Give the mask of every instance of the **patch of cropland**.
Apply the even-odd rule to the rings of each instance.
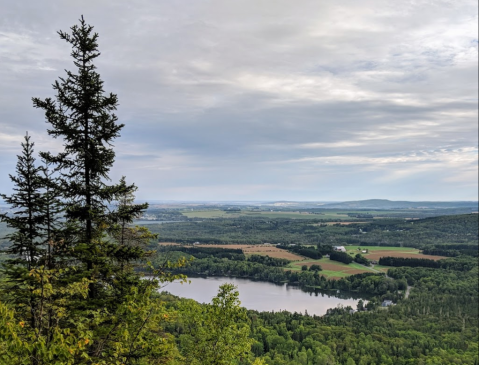
[[[473,250],[477,248],[478,242],[478,214],[473,214],[446,216],[416,220],[396,219],[384,219],[353,223],[347,225],[335,224],[331,225],[325,224],[318,220],[272,219],[251,218],[209,219],[177,223],[152,224],[148,226],[153,232],[159,234],[160,240],[182,243],[221,244],[261,244],[265,243],[307,245],[352,245],[398,247],[403,246],[420,248],[435,247],[439,245],[461,244],[470,246]]]
[[[258,279],[277,282],[279,280],[288,281],[292,279],[286,274],[280,274],[276,273],[272,276],[274,280],[264,279],[264,274],[257,275],[262,270],[266,273],[271,270],[264,267],[260,270],[257,264],[253,269],[254,263],[264,264],[268,266],[281,267],[288,271],[296,271],[315,270],[320,271],[320,275],[329,279],[337,279],[360,273],[382,273],[392,266],[410,266],[411,261],[416,266],[441,268],[449,265],[437,261],[447,258],[442,256],[425,255],[418,249],[407,247],[377,247],[343,246],[344,252],[335,251],[332,246],[308,246],[288,245],[275,246],[270,244],[258,245],[219,245],[215,244],[203,245],[196,244],[192,245],[172,244],[167,241],[159,245],[160,252],[175,252],[176,258],[181,251],[188,258],[192,257],[199,260],[190,264],[189,268],[184,270],[188,273],[211,275],[236,275]],[[249,261],[246,266],[230,261]],[[462,266],[458,261],[454,261],[456,269]]]

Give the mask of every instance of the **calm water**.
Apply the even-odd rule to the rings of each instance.
[[[306,292],[297,287],[289,285],[278,285],[271,283],[253,281],[246,279],[223,277],[209,277],[207,278],[189,278],[191,284],[181,284],[177,282],[168,284],[162,289],[178,296],[193,299],[202,303],[210,303],[212,298],[217,294],[219,286],[225,283],[232,283],[237,286],[240,294],[241,305],[246,308],[261,311],[276,311],[286,310],[292,312],[300,312],[304,314],[307,309],[308,314],[323,315],[326,313],[327,309],[336,307],[340,304],[346,307],[348,305],[355,309],[360,298],[352,298],[350,294],[340,294],[342,298],[329,295],[324,292]]]

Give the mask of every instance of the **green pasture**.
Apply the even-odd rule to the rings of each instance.
[[[351,275],[345,272],[341,271],[323,270],[319,272],[319,275],[321,275],[327,278],[336,277],[347,277]]]
[[[319,273],[327,278],[332,277],[344,277],[352,275],[347,271],[356,270],[361,270],[365,272],[374,272],[374,271],[356,263],[352,263],[348,265],[343,263],[332,260],[328,258],[323,258],[318,260],[306,259],[302,261],[298,261],[290,263],[284,270],[301,271],[302,266],[307,262],[312,264],[316,264],[320,265],[324,269]]]
[[[392,268],[389,266],[378,265],[374,265],[374,269],[380,271],[381,271],[385,273],[387,273],[388,269]]]

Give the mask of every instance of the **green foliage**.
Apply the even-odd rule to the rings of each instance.
[[[249,337],[250,329],[246,310],[240,307],[239,294],[235,287],[231,284],[223,284],[219,289],[217,296],[213,298],[212,303],[208,305],[200,305],[193,301],[186,301],[181,308],[184,331],[180,336],[180,347],[187,363],[194,365],[222,365],[231,364],[246,358],[250,350],[252,341]]]
[[[224,219],[204,219],[200,222],[193,221],[177,223],[152,224],[148,226],[152,231],[159,234],[163,241],[170,241],[182,243],[190,243],[198,241],[202,243],[235,244],[260,244],[264,242],[303,245],[316,245],[320,244],[326,246],[338,245],[381,246],[398,247],[403,246],[419,248],[441,244],[469,244],[477,248],[479,236],[478,218],[477,214],[464,214],[456,216],[452,215],[411,221],[402,219],[384,219],[376,220],[365,223],[356,223],[348,225],[327,225],[322,223],[320,219],[315,220],[271,219],[248,217]],[[319,250],[322,255],[329,252]]]
[[[12,269],[17,265],[24,267],[28,270],[35,267],[40,264],[41,258],[44,254],[45,234],[44,235],[45,216],[43,213],[45,203],[43,197],[42,191],[44,186],[41,175],[42,169],[35,165],[35,159],[33,155],[33,148],[34,144],[30,142],[30,137],[27,135],[23,144],[22,142],[22,154],[18,156],[16,170],[17,176],[9,175],[14,185],[14,194],[10,196],[0,193],[0,197],[16,211],[12,214],[4,213],[0,215],[0,219],[13,231],[5,237],[12,243],[5,252],[16,257],[9,262],[9,267]]]
[[[353,263],[353,258],[348,254],[344,252],[332,251],[330,254],[330,260],[332,260],[340,262],[347,264],[350,264],[352,261]]]
[[[382,364],[406,365],[413,364],[478,364],[478,280],[477,265],[468,272],[441,269],[404,267],[390,269],[388,274],[400,280],[407,280],[410,285],[414,285],[411,295],[408,299],[398,299],[397,305],[386,308],[374,308],[370,301],[366,306],[368,310],[351,314],[351,308],[335,308],[328,311],[328,315],[321,317],[284,312],[275,313],[250,311],[249,315],[252,321],[253,352],[267,363],[273,365],[326,364]],[[378,276],[365,275],[355,277],[360,286],[378,280]]]
[[[134,270],[141,266],[146,270],[145,260],[150,254],[146,247],[155,236],[143,227],[132,227],[131,223],[148,206],[133,204],[135,185],[126,185],[125,178],[115,185],[106,185],[115,154],[110,144],[122,128],[113,112],[118,104],[116,95],[104,95],[102,82],[93,62],[99,55],[97,42],[98,36],[82,17],[80,25],[71,27],[71,34],[59,32],[60,37],[72,46],[72,56],[78,73],[67,71],[67,78],[55,82],[56,99],[34,99],[34,105],[44,110],[50,126],[49,135],[63,139],[64,151],[56,155],[41,152],[46,168],[36,167],[29,136],[23,145],[23,154],[18,157],[17,176],[10,176],[15,186],[14,195],[1,197],[16,210],[14,216],[4,214],[0,217],[12,231],[7,237],[10,243],[0,295],[0,310],[3,314],[0,330],[0,364],[172,364],[180,357],[172,336],[163,331],[164,324],[174,316],[154,295],[162,282],[184,278],[184,276],[172,274],[170,270],[185,262],[170,263],[158,270],[151,270],[149,280],[144,279]],[[61,212],[65,221],[59,226],[57,214]],[[116,200],[116,209],[110,209]]]
[[[118,124],[115,112],[119,100],[115,94],[105,94],[102,81],[94,63],[100,53],[98,49],[98,36],[82,17],[79,25],[71,26],[71,33],[59,31],[59,37],[72,47],[71,55],[77,71],[66,71],[67,77],[61,78],[52,85],[56,95],[54,99],[50,98],[43,99],[33,98],[34,107],[44,110],[46,120],[52,127],[47,131],[52,138],[62,138],[64,150],[56,155],[46,152],[41,153],[42,158],[55,169],[57,174],[51,182],[65,207],[65,215],[67,220],[75,230],[71,237],[70,247],[61,254],[63,260],[72,262],[82,267],[76,275],[91,279],[88,297],[94,302],[93,306],[99,306],[101,301],[105,301],[104,305],[114,306],[123,300],[120,296],[127,292],[120,288],[113,289],[117,296],[106,295],[105,289],[123,281],[114,279],[124,275],[125,264],[141,259],[146,253],[140,244],[132,243],[132,237],[125,239],[128,234],[132,234],[142,242],[150,240],[138,230],[124,227],[147,208],[147,204],[137,205],[133,204],[132,195],[137,188],[133,185],[127,185],[123,178],[117,185],[106,185],[115,156],[112,146],[113,140],[118,137],[123,124]],[[110,212],[109,205],[114,201],[120,202],[115,212]],[[116,242],[112,243],[106,237],[108,232]],[[78,280],[76,276],[69,280]]]
[[[299,245],[279,245],[276,247],[284,249],[297,254],[303,256],[313,259],[320,259],[322,258],[322,254],[319,249],[315,248],[316,247],[311,247]]]
[[[180,358],[175,345],[174,338],[163,330],[164,324],[174,318],[175,313],[168,310],[159,300],[152,298],[151,293],[157,286],[155,281],[144,280],[139,287],[132,288],[124,301],[117,306],[115,312],[111,312],[104,308],[93,309],[81,312],[72,307],[71,303],[86,299],[88,294],[88,279],[59,288],[56,284],[64,274],[64,270],[57,271],[40,269],[30,273],[37,285],[31,286],[32,294],[37,298],[40,305],[34,314],[34,319],[31,323],[24,320],[24,311],[11,308],[0,301],[0,364],[18,365],[39,364],[159,364],[168,363]]]
[[[267,266],[278,267],[283,267],[289,264],[291,261],[286,259],[270,257],[267,255],[252,255],[247,259],[249,260],[247,261],[260,263]]]
[[[366,259],[365,257],[360,254],[356,254],[354,261],[358,263],[366,266],[370,266],[370,260]]]

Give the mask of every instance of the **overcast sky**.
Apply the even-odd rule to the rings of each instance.
[[[349,200],[380,198],[399,200],[478,200],[478,0],[374,0],[370,1],[270,0],[170,0],[20,1],[0,0],[0,192],[10,194],[12,186],[7,173],[13,173],[23,134],[28,130],[39,151],[58,150],[62,144],[47,137],[44,114],[32,107],[31,97],[53,97],[51,84],[68,69],[74,70],[68,44],[58,38],[56,31],[69,29],[82,14],[98,33],[101,55],[96,65],[105,83],[105,90],[119,95],[118,119],[126,125],[116,143],[117,160],[111,174],[115,181],[125,174],[128,181],[137,183],[139,199],[204,200]]]

